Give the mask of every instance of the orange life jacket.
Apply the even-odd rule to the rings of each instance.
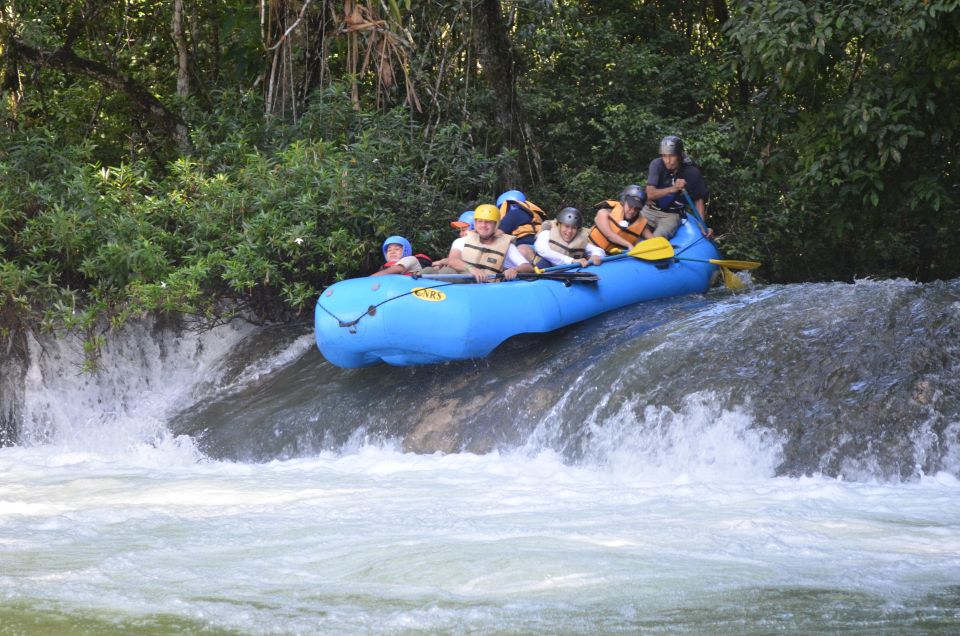
[[[632,221],[625,221],[623,208],[620,201],[608,200],[597,205],[595,209],[610,209],[609,217],[611,229],[618,235],[633,245],[641,240],[641,233],[648,222],[638,210],[637,217]],[[607,252],[612,247],[620,248],[620,246],[609,241],[595,225],[590,234],[590,242]]]

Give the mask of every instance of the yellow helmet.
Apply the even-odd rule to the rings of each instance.
[[[491,221],[498,223],[500,219],[500,212],[497,207],[491,204],[481,204],[476,207],[474,213],[474,220],[484,220]]]

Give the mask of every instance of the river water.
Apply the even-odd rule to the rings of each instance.
[[[18,445],[0,449],[0,634],[218,633],[233,634],[344,633],[958,633],[960,624],[960,282],[914,285],[903,281],[755,288],[733,295],[725,291],[630,308],[550,335],[515,338],[485,360],[430,367],[337,370],[322,360],[302,326],[262,330],[235,324],[206,334],[165,332],[145,325],[113,339],[96,375],[82,374],[77,342],[33,342]]]

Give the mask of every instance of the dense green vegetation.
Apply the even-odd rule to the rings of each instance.
[[[338,278],[370,271],[379,259],[379,242],[390,233],[406,234],[418,248],[441,255],[452,238],[446,220],[510,187],[519,187],[548,211],[570,204],[586,209],[630,183],[642,183],[661,136],[679,133],[706,174],[712,190],[708,211],[728,257],[763,260],[760,278],[778,282],[865,277],[953,278],[960,273],[960,108],[960,0],[875,0],[806,2],[798,0],[511,0],[132,0],[122,3],[69,0],[0,0],[0,46],[4,126],[0,135],[0,308],[7,328],[25,320],[50,328],[75,327],[92,335],[144,312],[181,312],[217,321],[227,307],[267,318],[310,309],[321,288]]]

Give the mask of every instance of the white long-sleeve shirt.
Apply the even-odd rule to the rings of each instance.
[[[535,243],[535,250],[541,257],[556,265],[570,264],[576,259],[556,251],[550,247],[549,237],[550,233],[549,230],[542,230],[537,236]],[[588,242],[585,249],[587,258],[594,256],[605,257],[605,252],[597,246]]]

